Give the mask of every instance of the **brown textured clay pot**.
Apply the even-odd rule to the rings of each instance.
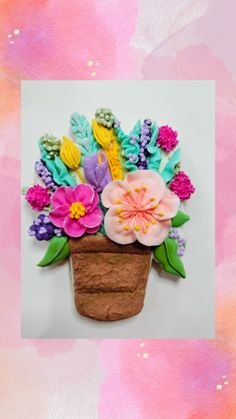
[[[145,290],[151,262],[151,252],[150,248],[143,246],[137,242],[129,245],[120,245],[103,236],[85,236],[78,239],[70,239],[70,243],[72,266],[75,305],[77,310],[81,315],[94,319],[102,321],[109,321],[127,318],[135,315],[141,311],[144,303]]]

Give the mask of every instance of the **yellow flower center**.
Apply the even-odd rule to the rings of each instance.
[[[86,212],[86,208],[84,206],[81,202],[75,202],[73,203],[72,203],[69,210],[70,212],[70,218],[73,219],[78,219],[82,216],[84,216]]]

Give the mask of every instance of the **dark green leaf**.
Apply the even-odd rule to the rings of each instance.
[[[183,225],[185,223],[190,220],[190,217],[182,212],[180,211],[179,210],[175,217],[171,220],[172,222],[172,226],[175,227],[179,227]]]
[[[99,194],[100,199],[99,203],[99,207],[100,207],[103,213],[103,220],[101,225],[98,231],[100,233],[105,236],[106,236],[104,225],[104,217],[107,211],[107,208],[104,207],[101,201],[101,194]]]
[[[39,262],[37,266],[44,267],[66,259],[70,254],[70,250],[68,242],[68,238],[64,236],[60,237],[53,237],[49,242],[49,244],[47,250],[43,259]]]
[[[153,250],[155,260],[161,264],[163,269],[167,272],[177,276],[180,276],[184,278],[186,277],[185,269],[181,260],[178,256],[177,253],[178,246],[175,240],[168,237],[162,244],[154,248],[154,252]]]

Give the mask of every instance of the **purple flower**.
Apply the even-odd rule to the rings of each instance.
[[[90,156],[86,156],[84,159],[84,174],[85,178],[90,185],[94,188],[96,192],[101,192],[108,183],[112,180],[109,168],[107,159],[105,153],[100,151],[100,152],[94,154]]]
[[[135,162],[135,161],[137,157],[135,154],[129,154],[128,157],[130,162]]]
[[[48,170],[46,166],[41,159],[40,161],[36,161],[35,166],[35,170],[38,175],[42,180],[45,184],[47,188],[49,188],[53,193],[58,187],[53,180],[52,173]]]
[[[117,119],[115,119],[114,128],[120,128],[120,121]]]
[[[63,235],[63,230],[59,228],[56,228],[50,221],[48,216],[44,214],[40,214],[34,221],[33,223],[30,227],[27,233],[31,236],[35,236],[36,239],[40,241],[45,240],[49,240],[54,236],[58,236],[58,237]]]

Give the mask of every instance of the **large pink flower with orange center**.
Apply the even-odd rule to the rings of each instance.
[[[98,230],[102,222],[103,216],[102,210],[98,207],[99,199],[97,192],[89,185],[80,184],[74,188],[63,186],[58,188],[52,196],[51,202],[54,209],[49,213],[49,217],[52,223],[56,226],[64,229],[66,234],[71,237],[81,237],[85,232],[90,233],[96,233]]]
[[[177,195],[166,188],[164,181],[158,173],[150,170],[144,171],[136,171],[127,175],[125,181],[116,180],[109,183],[104,189],[102,193],[101,198],[103,205],[109,209],[105,215],[104,224],[106,234],[112,240],[120,244],[128,244],[137,240],[141,243],[148,246],[160,245],[167,238],[171,224],[171,220],[176,214],[178,210],[180,201]]]

